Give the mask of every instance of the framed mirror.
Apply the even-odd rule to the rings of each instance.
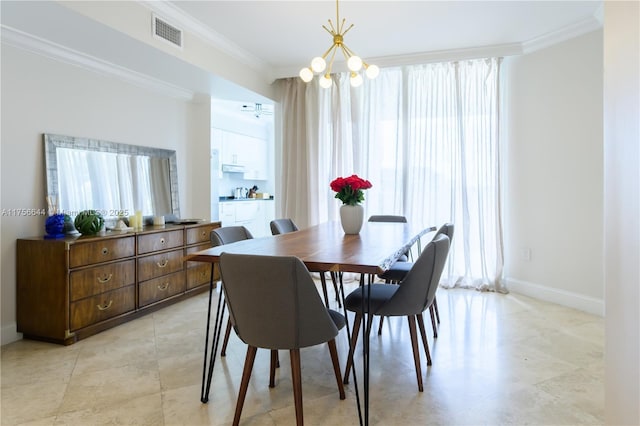
[[[98,210],[106,218],[133,215],[135,211],[142,211],[143,216],[173,215],[180,218],[179,208],[176,151],[146,147],[92,139],[50,134],[44,134],[44,140],[47,195],[49,202],[55,205],[58,213],[66,213],[73,217],[83,210]]]

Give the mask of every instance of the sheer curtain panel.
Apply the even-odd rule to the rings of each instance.
[[[278,81],[283,111],[283,149],[282,192],[284,214],[308,225],[338,218],[339,201],[335,200],[328,183],[337,177],[357,174],[373,182],[373,188],[365,193],[365,214],[393,214],[406,216],[410,222],[436,226],[452,221],[456,226],[456,233],[441,283],[445,287],[459,286],[507,292],[500,282],[503,265],[499,128],[499,104],[500,58],[483,59],[383,69],[376,80],[366,80],[360,88],[350,88],[348,74],[337,75],[330,89],[321,89],[315,81],[306,85],[298,77]]]

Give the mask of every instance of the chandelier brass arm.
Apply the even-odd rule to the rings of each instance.
[[[299,74],[300,78],[306,82],[311,82],[315,73],[319,74],[319,83],[322,88],[329,88],[333,83],[331,77],[331,73],[337,50],[341,51],[347,63],[350,73],[350,82],[353,87],[357,87],[361,85],[363,81],[360,71],[364,69],[364,74],[370,79],[376,78],[379,73],[379,68],[375,65],[366,63],[349,48],[344,42],[344,35],[354,27],[354,23],[345,29],[346,21],[344,18],[340,22],[338,0],[336,0],[336,20],[337,30],[331,19],[327,19],[329,27],[322,25],[322,28],[326,30],[333,38],[332,45],[326,50],[322,56],[317,56],[312,59],[310,67],[306,67],[301,70]],[[329,55],[331,55],[328,66],[326,60]]]

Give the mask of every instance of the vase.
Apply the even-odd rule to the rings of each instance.
[[[364,217],[364,208],[360,205],[342,205],[340,208],[340,212],[341,224],[345,234],[358,234],[362,228]]]

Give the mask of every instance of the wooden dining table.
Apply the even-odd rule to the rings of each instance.
[[[346,329],[351,342],[351,332],[344,301],[343,273],[356,273],[361,275],[361,285],[368,279],[384,272],[402,255],[418,242],[423,235],[436,230],[435,226],[422,226],[414,224],[391,222],[365,222],[359,234],[345,234],[339,222],[331,221],[290,233],[245,240],[214,247],[187,255],[184,260],[212,263],[212,279],[210,287],[205,344],[201,398],[202,403],[208,402],[212,376],[224,312],[221,290],[219,295],[210,349],[209,337],[211,333],[212,301],[215,290],[213,269],[222,253],[280,256],[294,256],[300,258],[311,272],[333,272],[340,278],[339,290],[345,317],[347,320]],[[364,416],[362,412],[355,370],[353,376],[360,424],[368,424],[369,412],[369,341],[364,336],[369,336],[368,322],[365,314],[363,331]]]

